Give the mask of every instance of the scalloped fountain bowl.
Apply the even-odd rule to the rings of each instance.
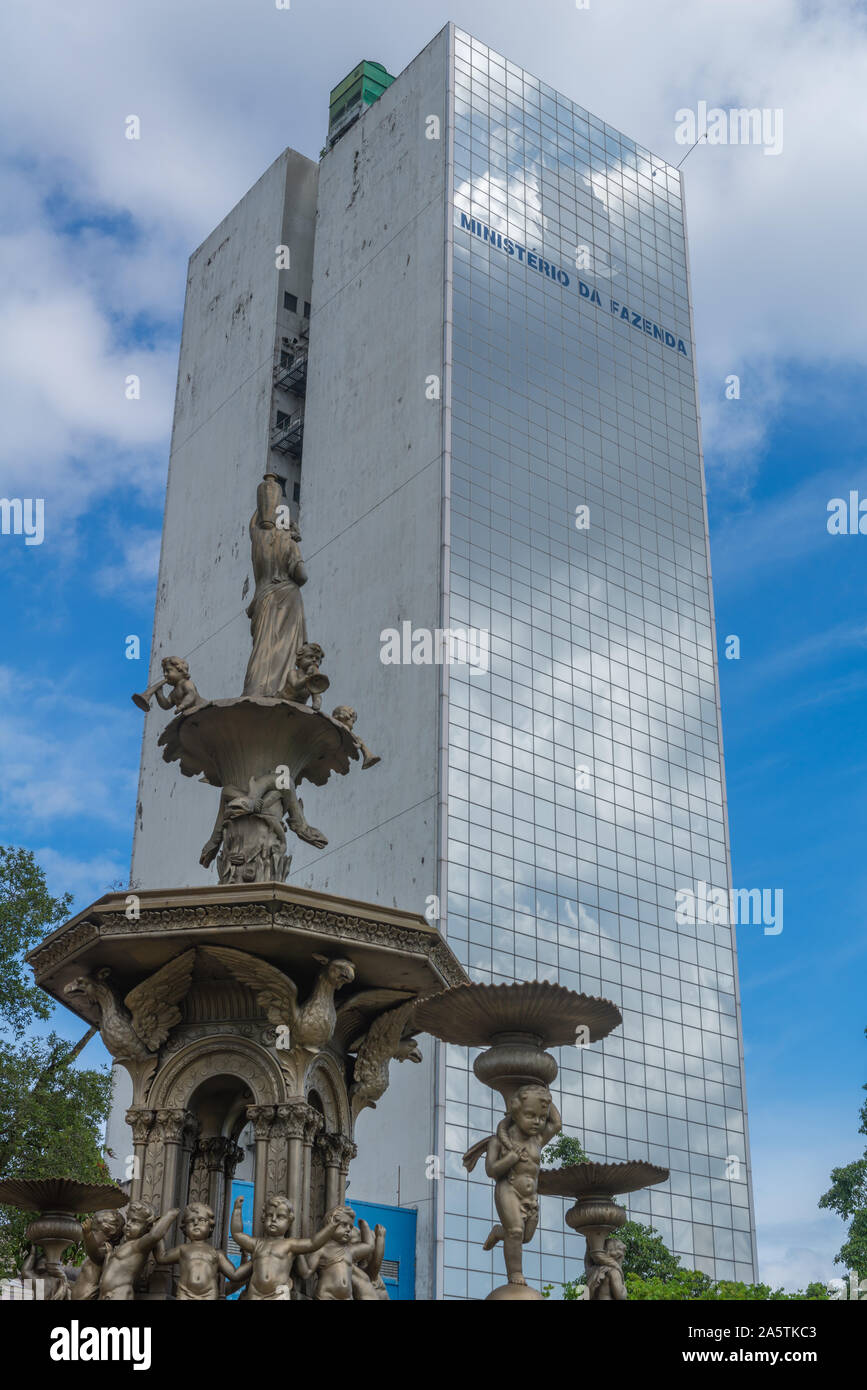
[[[245,696],[207,701],[186,714],[178,715],[167,724],[158,741],[166,763],[177,761],[184,776],[203,776],[212,786],[223,787],[229,785],[246,789],[250,780],[274,770],[276,765],[286,765],[296,786],[306,779],[316,785],[324,785],[333,771],[345,776],[359,751],[346,728],[321,711],[278,697]]]
[[[458,986],[419,1004],[413,1017],[417,1027],[448,1043],[486,1049],[474,1060],[473,1069],[479,1079],[502,1094],[507,1106],[515,1089],[530,1081],[550,1085],[558,1074],[557,1062],[545,1049],[579,1043],[594,1042],[606,1036],[623,1022],[620,1011],[611,1001],[584,995],[545,980],[502,985],[469,984]]]

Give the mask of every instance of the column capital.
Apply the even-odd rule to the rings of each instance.
[[[356,1143],[352,1140],[345,1136],[340,1136],[342,1141],[341,1146],[340,1169],[344,1176],[348,1173],[349,1166],[352,1160],[357,1156],[358,1150]]]
[[[199,1141],[198,1151],[205,1159],[210,1170],[217,1170],[223,1167],[228,1160],[233,1159],[236,1164],[239,1156],[239,1146],[230,1138],[226,1136],[210,1136]]]
[[[168,1143],[181,1144],[186,1136],[195,1134],[199,1126],[199,1121],[195,1115],[184,1107],[160,1109],[156,1113],[156,1120],[162,1131],[164,1142]]]
[[[269,1105],[253,1105],[246,1108],[246,1117],[254,1125],[254,1134],[257,1141],[267,1140],[270,1135],[272,1125],[276,1117],[277,1106]]]
[[[345,1139],[340,1133],[322,1132],[316,1136],[314,1142],[315,1146],[321,1153],[326,1168],[339,1168],[342,1162]]]
[[[277,1117],[282,1129],[282,1136],[291,1139],[301,1139],[308,1143],[312,1142],[313,1134],[322,1122],[322,1116],[316,1109],[300,1098],[295,1100],[281,1104],[276,1107]]]
[[[142,1144],[146,1143],[150,1131],[156,1121],[157,1111],[141,1107],[132,1107],[125,1113],[125,1119],[132,1131],[134,1144]]]

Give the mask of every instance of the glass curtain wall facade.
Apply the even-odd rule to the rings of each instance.
[[[628,1200],[630,1217],[654,1225],[684,1264],[721,1277],[754,1278],[754,1252],[734,939],[729,925],[676,926],[675,892],[698,882],[729,889],[729,860],[705,510],[681,186],[677,171],[459,30],[454,37],[453,348],[451,431],[450,624],[490,631],[489,672],[454,665],[449,669],[448,934],[474,980],[498,983],[543,977],[617,1002],[624,1026],[599,1045],[563,1052],[555,1091],[565,1126],[599,1162],[643,1157],[671,1167],[671,1183]],[[467,1179],[459,1156],[498,1123],[490,1090],[475,1080],[462,1049],[446,1054],[446,1169],[443,1294],[448,1298],[485,1297],[502,1257],[480,1249],[493,1218],[492,1186],[480,1167]],[[580,1273],[583,1242],[564,1226],[562,1200],[544,1199],[539,1235],[524,1253],[530,1282],[561,1282]]]

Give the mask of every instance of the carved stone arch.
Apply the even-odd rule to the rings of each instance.
[[[317,1055],[308,1070],[305,1080],[305,1093],[308,1098],[311,1092],[316,1092],[320,1098],[325,1121],[325,1131],[351,1136],[351,1117],[343,1064],[323,1050]]]
[[[185,1107],[199,1086],[210,1078],[225,1075],[236,1077],[251,1090],[254,1105],[276,1105],[286,1100],[286,1088],[280,1065],[261,1045],[239,1036],[218,1036],[189,1043],[171,1056],[158,1073],[153,1083],[148,1103],[152,1108]]]

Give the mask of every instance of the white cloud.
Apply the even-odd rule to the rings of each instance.
[[[0,717],[0,765],[3,769],[3,817],[13,828],[18,842],[62,821],[78,820],[83,824],[103,824],[118,828],[130,826],[137,782],[134,767],[118,765],[118,750],[129,736],[127,711],[78,696],[70,684],[33,679],[15,671],[11,678],[16,697],[16,710]]]
[[[834,1264],[834,1257],[846,1237],[846,1225],[834,1214],[817,1208],[819,1199],[829,1186],[831,1169],[859,1156],[863,1148],[847,1123],[841,1126],[839,1113],[817,1102],[808,1108],[764,1106],[751,1113],[751,1150],[760,1280],[792,1290],[814,1280],[826,1281],[841,1275],[841,1266]]]
[[[49,518],[61,508],[65,522],[78,515],[98,497],[118,488],[119,470],[104,465],[108,451],[137,457],[138,467],[131,472],[139,490],[155,492],[162,479],[176,369],[176,347],[131,347],[120,340],[115,320],[123,311],[119,299],[108,310],[105,290],[94,283],[94,268],[74,245],[45,226],[33,222],[25,229],[0,238],[0,410],[4,423],[0,461],[5,495],[43,496]],[[101,261],[109,280],[116,275],[125,250],[114,241],[103,246]],[[140,400],[126,398],[126,380],[133,373],[140,379]]]
[[[128,882],[129,862],[125,862],[115,855],[97,855],[85,860],[76,855],[63,854],[48,846],[33,848],[34,857],[44,871],[49,891],[57,897],[67,891],[72,892],[77,904],[85,905],[97,899],[109,890],[109,885]]]
[[[315,157],[326,127],[328,91],[371,47],[397,73],[445,22],[435,10],[384,0],[360,8],[353,3],[240,7],[235,0],[157,0],[134,8],[93,0],[84,14],[60,0],[38,0],[17,8],[7,43],[7,74],[0,100],[4,128],[16,134],[7,181],[10,233],[0,251],[15,280],[0,321],[1,407],[10,447],[6,466],[46,474],[44,493],[63,482],[72,514],[118,481],[90,470],[84,460],[94,439],[121,449],[163,447],[168,436],[176,357],[175,342],[130,353],[117,345],[116,316],[151,310],[170,317],[180,311],[185,258],[288,142]],[[806,9],[798,0],[730,0],[724,8],[661,0],[650,7],[614,0],[581,11],[559,0],[540,0],[530,20],[524,6],[466,0],[460,25],[673,163],[685,154],[674,138],[677,110],[707,103],[784,109],[784,148],[775,159],[750,146],[698,146],[684,165],[707,439],[736,489],[750,488],[750,461],[780,405],[787,366],[863,362],[867,288],[860,273],[862,198],[859,170],[866,132],[867,22],[861,7],[847,0]],[[97,228],[60,237],[56,202],[42,201],[51,188],[70,203],[132,218],[128,243]],[[143,400],[124,401],[122,378],[141,369]],[[722,400],[722,380],[733,371],[742,377],[741,401]],[[126,140],[123,125],[129,113],[142,118],[141,140]]]
[[[95,588],[104,595],[120,592],[140,593],[142,586],[155,583],[157,575],[160,555],[161,531],[134,527],[120,537],[121,559],[117,562],[104,565],[95,573]]]

